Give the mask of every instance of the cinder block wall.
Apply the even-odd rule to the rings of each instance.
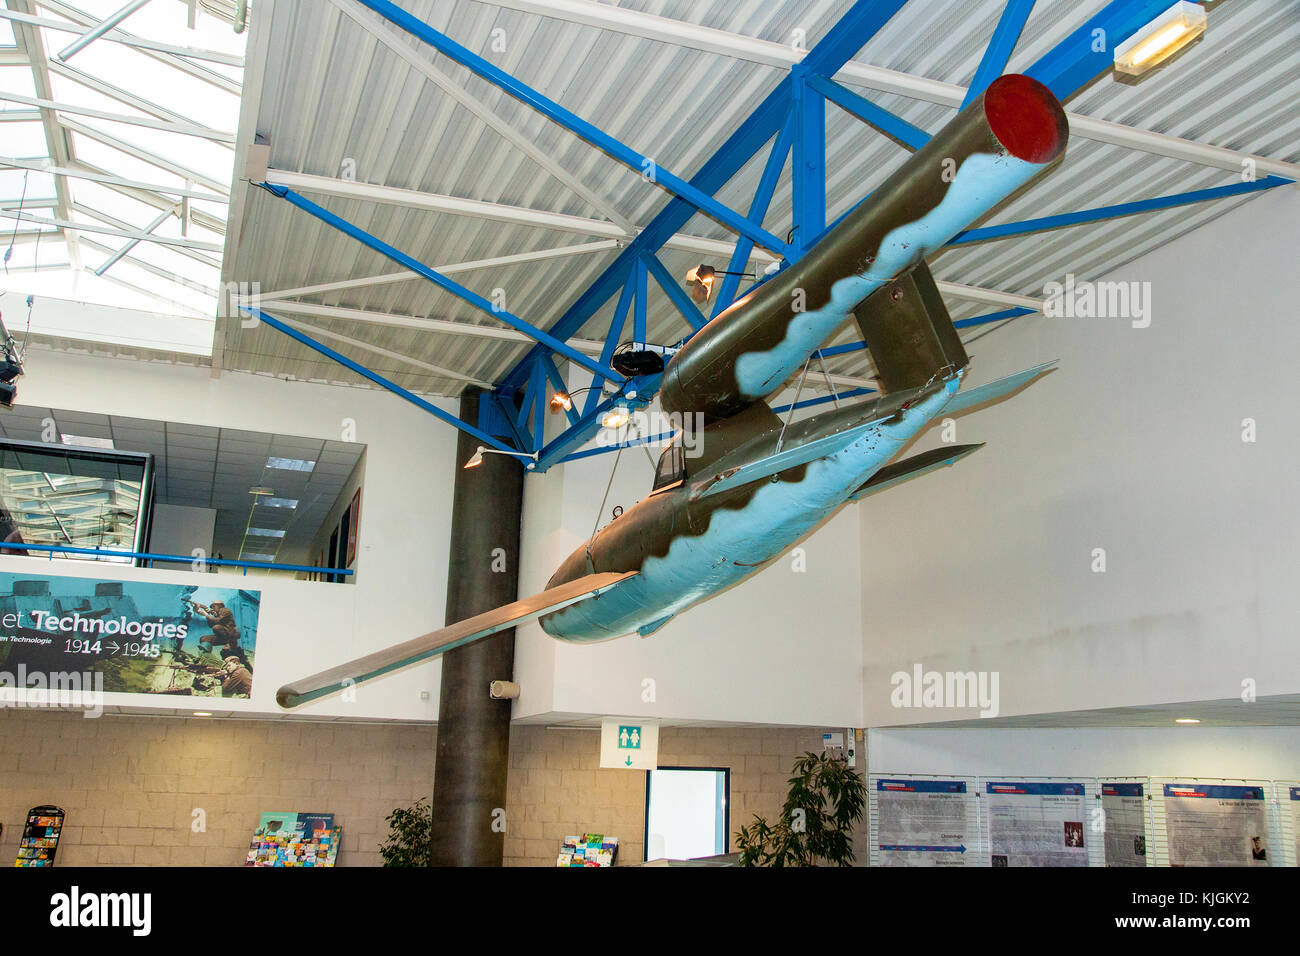
[[[431,793],[435,728],[415,725],[337,725],[303,722],[113,716],[87,719],[79,715],[28,710],[0,710],[0,820],[4,825],[0,865],[12,865],[28,808],[48,803],[63,807],[68,814],[55,865],[242,865],[260,813],[271,811],[333,811],[344,830],[339,865],[380,865],[377,847],[387,829],[382,820],[394,808]],[[205,813],[206,833],[192,830],[196,809]]]
[[[507,865],[553,865],[564,835],[597,832],[620,838],[619,863],[641,863],[644,852],[645,774],[615,769],[599,769],[599,732],[592,730],[564,730],[527,726],[513,729],[505,859]],[[734,849],[734,833],[759,813],[774,823],[787,792],[787,780],[795,758],[807,750],[820,751],[822,729],[748,728],[663,728],[660,735],[659,762],[661,766],[726,767],[731,770],[730,832]],[[859,864],[866,864],[866,834],[861,832],[855,845]],[[865,754],[859,745],[858,769],[865,773]]]
[[[241,865],[260,813],[281,810],[334,812],[345,831],[339,865],[377,866],[387,813],[431,794],[437,729],[431,726],[346,724],[121,716],[86,719],[79,714],[26,710],[0,710],[0,865],[12,865],[27,809],[47,802],[63,807],[69,815],[57,859],[58,865]],[[620,864],[642,861],[645,774],[599,768],[599,732],[516,726],[512,733],[505,864],[552,866],[564,835],[595,831],[621,838]],[[759,812],[773,818],[784,798],[789,767],[800,752],[821,748],[820,729],[664,728],[660,743],[660,764],[731,768],[731,833]],[[866,863],[865,834],[858,834],[859,863]],[[202,810],[206,829],[194,830],[195,810]]]

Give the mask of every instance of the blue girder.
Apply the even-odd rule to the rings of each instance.
[[[519,330],[537,342],[501,381],[490,402],[481,403],[479,425],[471,426],[263,313],[270,325],[496,447],[509,448],[491,434],[512,435],[519,448],[538,454],[536,469],[614,449],[575,450],[598,431],[603,414],[619,404],[643,406],[657,391],[659,375],[625,381],[611,367],[613,352],[624,335],[630,312],[632,340],[645,343],[650,274],[694,332],[707,320],[656,256],[658,250],[699,211],[737,232],[736,245],[708,317],[716,316],[738,296],[740,277],[757,244],[793,262],[827,232],[825,197],[825,103],[827,99],[914,150],[924,146],[929,134],[830,79],[903,5],[907,0],[858,0],[688,181],[681,178],[454,41],[389,0],[357,0],[397,26],[637,172],[648,174],[672,196],[659,214],[627,244],[613,261],[546,332],[541,330],[284,187],[266,188]],[[1169,0],[1113,0],[1025,71],[1064,101],[1112,65],[1114,48],[1168,7]],[[971,230],[956,236],[951,245],[1001,238],[1184,205],[1272,188],[1290,181],[1273,175],[1261,180]],[[1033,7],[1033,0],[1008,0],[963,102],[967,104],[1003,72]],[[568,428],[548,443],[544,437],[547,390],[567,387],[553,361],[558,354],[593,373],[592,386],[582,410],[568,410]],[[714,199],[714,195],[769,142],[771,148],[748,212],[743,215]],[[788,242],[766,231],[762,224],[788,155],[791,159],[794,227]],[[617,293],[618,298],[599,361],[566,344]],[[999,321],[1032,312],[1019,307],[955,322],[958,329]],[[820,349],[821,358],[867,348],[865,342]],[[831,399],[809,399],[800,408]],[[633,441],[643,445],[664,435]],[[840,397],[870,392],[857,389]]]

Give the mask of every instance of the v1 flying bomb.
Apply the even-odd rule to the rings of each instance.
[[[536,617],[549,636],[571,642],[594,642],[633,633],[648,636],[690,607],[751,576],[851,501],[959,460],[981,445],[948,446],[891,463],[900,450],[940,415],[948,415],[1004,397],[1036,379],[1056,363],[1049,363],[973,389],[960,389],[969,360],[924,259],[1059,159],[1065,149],[1069,131],[1062,106],[1045,86],[1023,75],[1000,76],[802,258],[760,284],[698,331],[671,359],[663,374],[660,402],[666,414],[703,414],[702,455],[687,459],[680,434],[662,453],[650,494],[618,517],[563,561],[543,592],[286,685],[276,697],[287,708],[334,693],[346,685],[390,673]],[[875,400],[845,406],[793,423],[783,423],[767,403],[849,317],[855,318],[871,351],[883,394]]]

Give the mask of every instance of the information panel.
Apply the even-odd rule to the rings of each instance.
[[[1105,865],[1109,867],[1139,867],[1147,865],[1144,814],[1145,805],[1143,784],[1127,782],[1101,782],[1101,797],[1104,827],[1103,838]]]
[[[881,866],[956,867],[966,866],[971,839],[968,833],[967,783],[956,780],[926,780],[880,779],[876,783],[878,812],[877,839]]]
[[[1289,802],[1292,824],[1292,830],[1295,841],[1296,865],[1300,866],[1300,787],[1292,786],[1289,790]]]
[[[191,696],[250,697],[261,594],[245,589],[23,574],[0,573],[0,700],[16,703],[15,687],[53,695],[63,692],[119,692]]]
[[[1164,785],[1167,839],[1171,866],[1269,866],[1269,855],[1266,804],[1262,787],[1189,783]]]
[[[995,867],[1026,866],[1088,866],[1084,832],[1085,808],[1085,791],[1083,783],[1025,782],[991,782],[986,785],[990,834],[991,865]]]

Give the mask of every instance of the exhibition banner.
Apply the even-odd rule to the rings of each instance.
[[[1170,866],[1270,866],[1265,802],[1263,786],[1209,785],[1195,783],[1178,783],[1164,785],[1166,824]]]
[[[1071,782],[1062,783],[1021,781],[1017,782],[992,782],[987,784],[987,796],[991,865],[995,867],[1036,866],[1088,866],[1084,835],[1085,789],[1083,783]]]
[[[1128,782],[1102,782],[1101,787],[1103,819],[1103,841],[1105,865],[1109,867],[1126,866],[1140,867],[1147,865],[1146,850],[1146,835],[1144,819],[1144,787],[1142,783]]]
[[[65,692],[106,692],[246,698],[251,695],[260,593],[247,589],[41,575],[0,573],[0,704],[31,706],[42,699],[55,706]],[[16,689],[29,691],[20,700]]]
[[[877,839],[881,866],[961,867],[968,865],[968,852],[970,845],[967,783],[960,780],[879,779],[877,783]]]

